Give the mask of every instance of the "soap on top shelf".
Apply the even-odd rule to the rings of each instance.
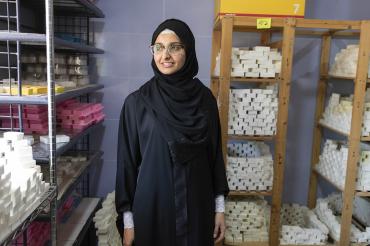
[[[231,66],[231,77],[240,77],[263,78],[275,78],[277,74],[281,74],[281,62],[282,58],[281,54],[277,49],[273,49],[267,46],[255,46],[252,50],[246,47],[242,48],[232,47]],[[221,56],[220,58],[220,51],[216,58],[216,62],[215,69],[213,75],[216,76],[220,76]]]
[[[19,132],[5,132],[0,140],[0,232],[6,232],[13,225],[17,222],[22,221],[22,216],[33,211],[39,204],[41,196],[49,189],[49,183],[44,182],[40,166],[36,165],[36,162],[33,158],[32,148],[29,144],[28,140],[23,138],[23,133]]]

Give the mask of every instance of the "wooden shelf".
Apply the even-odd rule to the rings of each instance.
[[[58,246],[79,245],[83,237],[91,223],[94,215],[101,203],[100,198],[83,198],[77,208],[74,209],[71,215],[68,220],[64,223],[58,224],[58,228],[61,228],[57,231],[58,235]]]
[[[230,77],[230,81],[237,82],[255,83],[277,83],[282,79],[280,78],[256,78],[238,77]],[[218,80],[221,78],[217,76],[214,76],[210,79],[214,80]]]
[[[325,123],[319,122],[318,125],[327,129],[334,132],[346,137],[349,137],[349,134],[343,132],[337,129],[336,129],[333,127],[326,125]],[[361,136],[361,141],[365,142],[369,142],[370,140],[370,136],[363,136],[362,138]]]
[[[314,169],[314,172],[323,179],[334,187],[339,191],[343,192],[343,189],[337,185],[331,180],[327,177],[318,171],[319,170]],[[355,196],[364,197],[370,197],[370,191],[355,191]]]
[[[352,81],[353,82],[355,81],[355,77],[340,76],[330,75],[327,77],[330,79],[346,80]],[[370,78],[368,78],[367,81],[367,83],[370,83]]]
[[[242,135],[228,135],[228,139],[231,140],[251,141],[271,141],[273,140],[275,136],[260,136]]]
[[[227,246],[269,246],[268,242],[252,242],[236,243],[226,242],[222,245]],[[350,246],[368,246],[368,244],[366,243],[351,243]],[[335,243],[330,243],[319,245],[322,246],[337,246],[340,244],[337,242]],[[286,246],[300,246],[296,244],[294,245],[283,245]],[[306,245],[306,244],[303,246],[318,246],[316,245]]]
[[[230,191],[228,195],[228,196],[237,197],[241,197],[256,196],[260,195],[261,196],[272,196],[272,191]]]
[[[343,132],[340,130],[336,129],[333,127],[329,126],[326,124],[322,122],[319,122],[318,125],[329,130],[334,132],[343,136],[348,137],[348,134],[344,132]]]
[[[331,185],[339,191],[343,192],[343,189],[336,184],[329,178],[320,172],[316,169],[314,169],[314,172],[320,177]]]
[[[361,136],[361,141],[368,142],[370,141],[370,136],[363,136],[362,138]]]
[[[363,197],[370,197],[370,192],[368,191],[356,191],[355,194],[356,196]]]
[[[227,246],[269,246],[269,243],[267,242],[250,242],[236,243],[226,242],[222,245]]]

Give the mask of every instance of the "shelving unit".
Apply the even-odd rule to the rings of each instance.
[[[285,147],[286,127],[288,110],[292,57],[294,41],[296,35],[322,38],[322,50],[320,66],[320,77],[318,86],[313,147],[312,152],[312,166],[309,195],[309,207],[314,209],[316,202],[317,180],[320,177],[333,185],[331,181],[316,171],[315,166],[318,162],[322,137],[322,129],[328,129],[347,137],[349,142],[349,158],[345,186],[343,192],[344,199],[343,205],[340,241],[334,244],[342,246],[365,244],[350,244],[349,236],[352,217],[352,202],[355,195],[365,197],[369,196],[370,192],[360,192],[355,190],[355,181],[357,173],[357,165],[360,141],[370,141],[369,137],[360,137],[366,84],[370,81],[367,76],[368,60],[370,52],[370,21],[344,21],[297,19],[278,19],[272,18],[272,28],[268,30],[256,30],[256,18],[233,16],[225,16],[216,20],[214,25],[212,49],[212,61],[211,65],[212,73],[215,66],[215,59],[219,49],[221,53],[220,77],[211,77],[211,88],[214,95],[218,99],[222,132],[223,152],[226,157],[226,143],[230,140],[274,140],[275,144],[274,177],[272,196],[272,204],[269,243],[263,242],[251,242],[232,245],[279,245],[279,218],[285,157]],[[229,95],[230,83],[237,82],[253,83],[251,78],[234,78],[230,77],[231,62],[232,33],[236,31],[241,32],[254,32],[261,33],[261,43],[269,45],[271,33],[283,30],[282,41],[271,43],[274,47],[281,45],[283,57],[282,71],[281,76],[277,80],[279,84],[279,111],[276,136],[267,137],[249,136],[231,136],[227,134]],[[324,110],[324,103],[328,79],[334,79],[353,81],[355,86],[351,128],[350,135],[319,123],[320,118]],[[330,46],[333,38],[352,38],[360,36],[360,44],[359,59],[356,78],[329,76],[328,73]],[[235,196],[249,196],[254,192],[230,192]],[[273,83],[269,80],[257,79],[255,83]]]
[[[329,29],[321,33],[322,42],[320,66],[320,76],[318,84],[316,105],[315,124],[311,164],[312,168],[310,180],[310,188],[308,198],[308,204],[310,208],[314,208],[316,204],[317,183],[318,178],[322,178],[329,184],[343,193],[343,206],[341,224],[341,236],[338,245],[343,246],[350,245],[350,231],[352,218],[353,202],[354,196],[369,196],[370,192],[357,192],[355,188],[357,172],[357,163],[359,159],[360,145],[360,141],[368,141],[369,137],[361,137],[361,128],[363,112],[366,84],[369,80],[367,77],[370,49],[370,21],[339,21],[317,20],[316,28],[325,29]],[[344,133],[332,127],[329,127],[319,122],[324,111],[326,91],[328,81],[334,79],[354,81],[354,92],[352,117],[350,133]],[[328,177],[324,176],[317,171],[315,166],[319,161],[321,143],[323,138],[322,133],[324,128],[330,130],[347,137],[349,145],[347,167],[345,185],[343,189],[332,182]],[[358,36],[358,30],[360,34],[359,46],[360,46],[356,78],[352,78],[332,76],[328,76],[331,43],[334,37],[339,38],[335,34],[341,31],[347,31],[347,37],[352,34],[352,36]]]
[[[103,85],[92,84],[71,90],[55,95],[54,58],[54,51],[57,50],[62,52],[84,54],[102,54],[104,51],[89,44],[89,17],[100,18],[104,17],[102,11],[93,4],[86,0],[35,0],[31,1],[23,0],[5,0],[0,2],[8,9],[7,16],[1,19],[6,30],[0,30],[0,42],[5,44],[6,50],[0,53],[7,57],[7,66],[1,66],[0,70],[5,71],[9,80],[15,76],[18,90],[18,96],[0,95],[0,104],[18,104],[18,117],[20,128],[11,129],[22,131],[22,105],[48,105],[49,145],[37,143],[33,146],[34,156],[38,164],[48,164],[50,173],[50,189],[35,207],[19,221],[19,225],[15,225],[11,227],[5,238],[0,238],[0,245],[9,245],[20,234],[25,231],[30,223],[36,219],[45,218],[41,213],[46,207],[50,208],[50,216],[46,216],[51,225],[51,245],[57,245],[57,230],[56,217],[57,209],[65,200],[69,193],[77,187],[88,174],[90,167],[103,155],[100,151],[92,152],[89,159],[79,170],[70,181],[62,187],[61,193],[59,194],[55,175],[57,166],[56,158],[83,140],[82,145],[89,147],[89,141],[84,138],[101,127],[102,123],[91,126],[80,133],[71,135],[71,141],[66,144],[57,145],[55,140],[56,132],[56,103],[75,97],[80,97],[103,88]],[[22,96],[21,85],[21,47],[25,49],[30,48],[34,50],[46,49],[47,71],[47,95],[29,96]],[[65,40],[54,36],[54,12],[59,16],[70,16],[67,18],[81,17],[87,23],[80,32],[87,32],[87,38],[82,44]],[[19,8],[21,4],[32,10],[39,16],[45,16],[45,33],[26,33],[21,31]],[[74,211],[78,214],[83,209],[86,214],[75,229],[73,241],[68,242],[78,246],[91,221],[92,214],[100,203],[100,198],[84,198],[78,211]],[[13,118],[12,110],[10,106],[10,118]],[[14,13],[9,9],[15,9]]]
[[[261,43],[268,44],[271,33],[262,32],[256,29],[256,18],[233,16],[224,16],[217,19],[214,25],[212,47],[211,74],[215,67],[217,54],[220,50],[221,55],[220,59],[221,63],[219,77],[211,77],[211,89],[214,95],[218,100],[220,106],[219,108],[224,159],[226,160],[227,150],[227,142],[230,140],[239,140],[246,141],[250,140],[259,141],[269,141],[274,140],[275,146],[273,189],[271,192],[237,191],[231,191],[231,196],[246,196],[257,195],[272,196],[271,217],[269,243],[272,246],[279,245],[280,210],[282,194],[284,169],[288,113],[289,95],[292,65],[292,59],[294,43],[295,27],[295,19],[273,19],[272,24],[272,30],[282,33],[282,71],[279,78],[237,78],[231,77],[231,61],[232,39],[233,32],[254,32],[261,33]],[[275,136],[244,136],[228,135],[228,124],[229,96],[230,84],[235,81],[246,83],[264,83],[268,84],[275,83],[279,85],[278,115],[277,124],[277,132]],[[260,245],[261,243],[254,243],[237,244],[240,245]],[[268,243],[263,243],[264,246]]]
[[[255,196],[272,196],[272,191],[230,191],[228,195],[229,196],[234,197],[238,197]]]

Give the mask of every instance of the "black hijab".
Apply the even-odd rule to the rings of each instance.
[[[153,34],[151,44],[154,44],[158,36],[163,30],[168,29],[174,31],[185,47],[186,59],[182,68],[178,71],[169,75],[162,74],[158,69],[153,58],[152,63],[152,67],[155,75],[150,81],[140,88],[140,94],[144,101],[146,106],[153,114],[162,129],[166,131],[173,129],[183,137],[188,140],[195,142],[200,141],[206,137],[207,129],[207,121],[206,112],[200,108],[205,90],[205,86],[195,77],[198,72],[198,64],[195,49],[195,39],[190,29],[186,23],[176,19],[168,19],[159,25]],[[163,129],[167,126],[172,129]]]

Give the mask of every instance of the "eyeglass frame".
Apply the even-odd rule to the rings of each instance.
[[[163,54],[163,52],[165,52],[171,55],[177,55],[181,53],[175,54],[171,53],[169,49],[170,47],[174,45],[175,46],[181,46],[182,50],[185,50],[185,45],[183,43],[179,42],[173,42],[171,43],[167,46],[166,46],[161,43],[156,43],[152,45],[149,46],[150,51],[152,55],[156,55]],[[166,48],[164,50],[158,53],[155,53],[153,49],[155,45],[159,45],[158,44],[162,45],[163,48]]]

